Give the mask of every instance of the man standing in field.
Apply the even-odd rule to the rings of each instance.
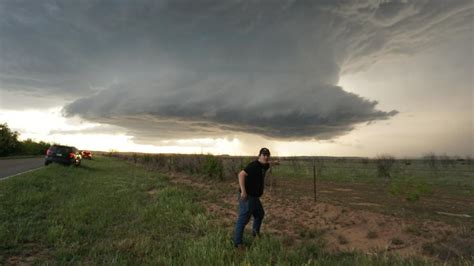
[[[264,179],[266,171],[270,168],[270,164],[269,160],[270,156],[270,151],[266,148],[261,148],[259,152],[258,159],[253,161],[249,164],[238,174],[239,184],[239,194],[238,198],[239,206],[239,213],[235,229],[234,246],[241,249],[244,247],[242,241],[244,229],[252,215],[254,218],[252,232],[253,236],[258,236],[260,232],[260,229],[265,212],[259,198],[263,194],[264,186]]]

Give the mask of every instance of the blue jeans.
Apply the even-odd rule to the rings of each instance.
[[[253,226],[252,230],[254,236],[259,234],[263,218],[265,213],[262,205],[260,201],[259,197],[255,197],[248,195],[246,200],[242,200],[238,192],[239,213],[235,229],[234,244],[236,246],[242,243],[243,233],[245,227],[249,221],[251,216],[255,217],[254,218]]]

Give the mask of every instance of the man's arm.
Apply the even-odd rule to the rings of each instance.
[[[239,172],[238,176],[240,189],[241,189],[241,197],[244,201],[247,197],[247,194],[245,188],[245,178],[248,174],[243,170]]]

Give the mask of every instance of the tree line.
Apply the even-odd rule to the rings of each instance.
[[[12,131],[5,122],[4,124],[0,124],[0,157],[6,156],[23,155],[40,155],[44,154],[51,144],[42,141],[38,142],[29,139],[22,141],[18,140],[19,134],[17,131]]]

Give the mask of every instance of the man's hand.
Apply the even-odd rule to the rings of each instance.
[[[244,202],[247,198],[247,193],[244,191],[242,191],[241,194],[241,198]]]

